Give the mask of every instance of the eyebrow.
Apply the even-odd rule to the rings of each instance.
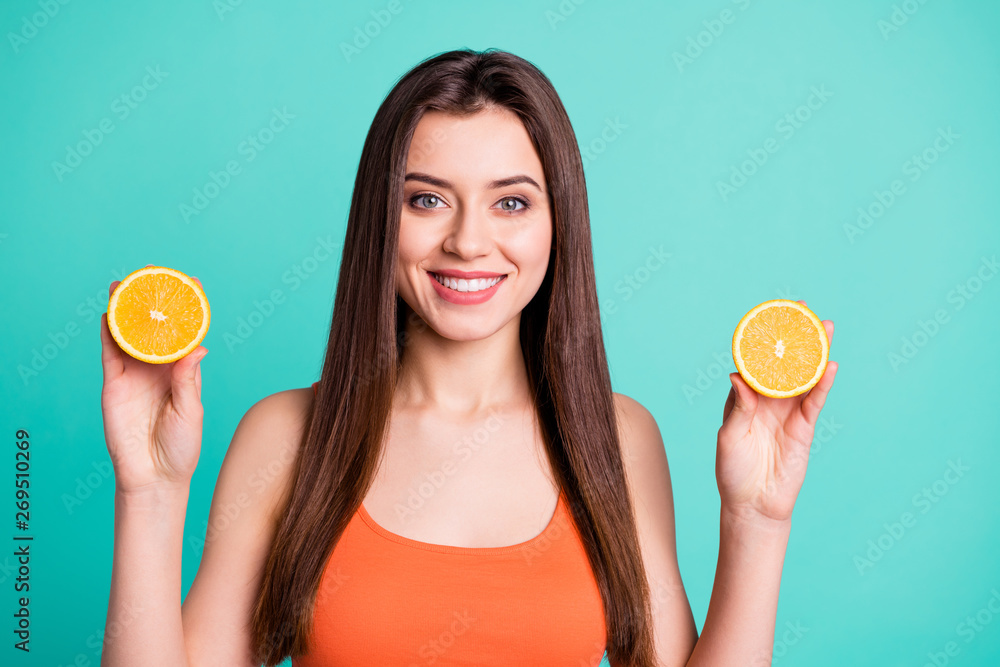
[[[520,183],[527,183],[532,185],[542,193],[542,189],[535,180],[528,176],[523,174],[517,175],[492,181],[487,184],[487,189],[497,189]],[[440,188],[453,189],[453,184],[446,180],[442,179],[420,172],[410,172],[405,175],[404,181],[408,181],[413,180],[425,182]]]

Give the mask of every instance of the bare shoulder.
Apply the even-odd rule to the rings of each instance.
[[[278,391],[259,400],[247,410],[238,425],[226,457],[241,459],[237,467],[250,473],[246,478],[250,488],[267,497],[272,510],[278,510],[288,490],[287,485],[292,466],[297,457],[313,407],[314,393],[311,387]]]
[[[666,468],[667,464],[662,435],[655,419],[648,409],[636,400],[624,394],[613,393],[615,403],[620,443],[624,462],[630,475],[652,464],[659,475],[667,475],[665,480],[669,485],[669,474]]]
[[[201,560],[194,580],[182,605],[182,616],[186,647],[193,665],[253,665],[248,620],[251,616],[271,544],[277,527],[278,508],[283,507],[294,466],[312,407],[312,389],[308,388],[280,391],[262,398],[250,407],[239,422],[222,464],[212,497],[207,528],[202,539],[196,539],[194,545],[201,548]]]
[[[648,409],[636,400],[624,394],[614,393],[622,458],[633,503],[640,515],[644,515],[651,507],[657,508],[657,514],[668,512],[672,514],[673,506],[670,476],[662,435],[655,419]]]
[[[697,639],[697,631],[681,577],[677,558],[674,503],[670,472],[662,434],[654,417],[645,406],[628,396],[614,393],[623,463],[635,513],[641,551],[649,585],[654,621],[657,656],[660,664],[683,664],[689,656]]]
[[[294,428],[299,431],[303,430],[312,409],[314,395],[311,387],[282,390],[271,394],[260,399],[248,409],[241,421],[241,425],[246,422],[256,428],[275,429]]]

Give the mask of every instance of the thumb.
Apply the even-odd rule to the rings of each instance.
[[[183,416],[191,417],[197,415],[201,409],[200,398],[200,362],[208,352],[207,348],[199,346],[195,350],[173,364],[171,375],[171,385],[172,399],[175,409]]]
[[[759,396],[743,379],[738,373],[731,373],[730,378],[735,396],[734,405],[722,427],[723,430],[730,432],[735,437],[746,433],[749,429],[757,408]]]

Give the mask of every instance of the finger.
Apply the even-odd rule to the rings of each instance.
[[[208,352],[207,348],[200,346],[193,351],[172,364],[171,375],[171,387],[172,399],[175,408],[182,416],[192,418],[198,414],[200,407],[200,395],[197,380],[197,371],[201,361]]]
[[[757,408],[759,396],[742,378],[738,372],[730,373],[730,378],[735,394],[735,400],[734,405],[727,418],[720,429],[720,435],[735,437],[739,437],[748,432]]]
[[[200,402],[201,396],[201,388],[202,384],[201,377],[201,365],[199,362],[196,367],[195,382],[198,397]]]
[[[834,323],[829,320],[823,320],[822,322],[824,326],[827,335],[828,343],[832,346],[832,339],[834,331]]]
[[[204,287],[200,280],[197,277],[191,276],[192,280],[194,280],[203,290],[204,288]]]
[[[806,301],[802,300],[797,300],[798,303],[802,304],[802,305],[807,307]]]
[[[801,404],[801,409],[803,416],[810,425],[815,425],[819,414],[825,403],[826,398],[833,384],[835,376],[839,367],[838,363],[834,361],[829,361],[823,375],[820,380],[809,392]]]
[[[102,313],[100,325],[100,335],[102,346],[102,364],[105,383],[112,381],[123,374],[125,361],[124,356],[125,354],[118,345],[112,336],[108,328],[107,317],[107,313]]]
[[[724,407],[723,418],[723,423],[727,419],[735,403],[735,390],[731,387],[726,400]]]
[[[115,280],[110,284],[109,291],[109,300],[111,295],[120,283],[122,281]]]

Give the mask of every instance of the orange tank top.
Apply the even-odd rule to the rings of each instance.
[[[349,667],[360,666],[410,667],[419,665],[498,667],[517,665],[583,667],[599,665],[605,652],[606,630],[602,598],[564,495],[560,492],[554,515],[542,533],[526,542],[504,547],[464,547],[434,544],[410,539],[381,528],[360,505],[325,564],[317,596],[308,653],[292,660],[293,667]]]

